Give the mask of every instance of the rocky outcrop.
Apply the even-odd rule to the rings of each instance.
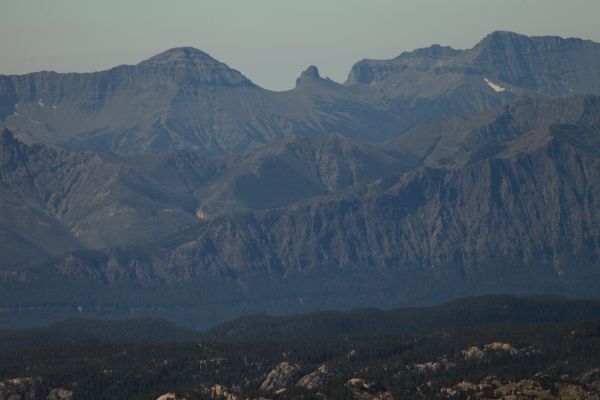
[[[359,400],[392,400],[393,398],[391,394],[381,385],[377,383],[364,380],[360,378],[352,378],[346,382],[346,386],[353,394],[354,399]]]
[[[432,373],[447,370],[456,366],[454,362],[449,361],[445,356],[438,361],[427,361],[425,362],[412,364],[407,366],[407,369],[413,370],[420,373]]]
[[[42,379],[40,378],[17,378],[0,382],[0,399],[15,400],[19,399],[28,400],[40,400],[46,397],[47,390]]]
[[[335,375],[329,368],[327,365],[323,364],[319,368],[312,372],[302,377],[295,385],[309,390],[313,390],[318,389],[326,385]]]
[[[297,87],[308,81],[312,81],[321,79],[317,66],[312,65],[307,68],[307,69],[303,71],[296,81],[296,85]]]
[[[71,400],[73,397],[73,391],[62,388],[51,388],[44,379],[37,377],[30,378],[18,378],[6,380],[0,382],[0,400]]]
[[[480,346],[471,346],[462,350],[451,357],[445,355],[434,361],[428,361],[410,364],[405,367],[410,371],[414,371],[420,374],[433,374],[453,369],[460,365],[465,365],[462,363],[475,363],[482,362],[489,363],[496,359],[501,359],[506,356],[515,357],[524,357],[524,359],[530,359],[534,356],[542,353],[532,347],[519,348],[515,347],[509,343],[497,342],[493,342]],[[464,385],[470,385],[470,383],[464,383]]]
[[[462,357],[466,360],[484,359],[491,354],[496,353],[502,353],[513,356],[521,354],[526,350],[520,350],[514,347],[508,343],[494,342],[481,346],[473,346],[463,350],[461,352]]]
[[[302,375],[300,368],[297,364],[294,364],[284,361],[271,370],[267,375],[265,379],[260,386],[260,389],[264,391],[273,392],[286,387],[294,385]]]

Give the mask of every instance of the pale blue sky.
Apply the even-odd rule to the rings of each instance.
[[[24,73],[38,70],[73,71],[82,72],[104,69],[120,64],[133,64],[171,47],[192,46],[199,48],[240,71],[256,83],[273,90],[281,90],[293,87],[295,79],[307,65],[318,65],[322,75],[341,82],[345,79],[353,63],[363,58],[391,58],[402,52],[436,43],[461,48],[470,48],[489,32],[496,30],[510,30],[530,35],[555,35],[586,38],[600,42],[600,0],[305,0],[299,1],[277,0],[105,0],[99,1],[77,0],[0,0],[0,74]]]

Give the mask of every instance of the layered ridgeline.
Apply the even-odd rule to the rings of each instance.
[[[434,303],[458,296],[499,292],[522,293],[548,292],[579,296],[598,296],[600,224],[600,105],[598,72],[600,45],[584,40],[524,36],[497,31],[469,50],[460,51],[436,46],[403,54],[393,60],[357,62],[344,85],[320,77],[315,67],[306,69],[291,92],[271,92],[258,87],[236,71],[195,49],[172,49],[139,64],[91,74],[42,73],[0,77],[1,124],[11,127],[0,134],[0,309],[0,323],[25,325],[74,316],[97,317],[155,315],[202,328],[232,317],[259,312],[281,313],[367,306],[388,307]]]
[[[459,299],[431,307],[383,310],[371,308],[346,311],[326,311],[280,316],[255,315],[228,321],[204,332],[193,331],[163,320],[149,319],[90,320],[86,319],[71,319],[26,329],[12,329],[0,330],[0,355],[20,350],[134,344],[189,342],[236,342],[240,343],[300,340],[311,340],[344,336],[370,337],[416,333],[428,334],[433,331],[504,325],[509,326],[594,321],[600,318],[600,300],[577,300],[545,295],[522,297],[507,295],[489,295]]]
[[[202,51],[192,48],[174,48],[135,65],[125,65],[101,72],[81,74],[63,74],[43,72],[19,76],[0,76],[0,117],[4,124],[26,141],[58,144],[66,148],[110,151],[125,154],[153,153],[173,149],[197,149],[209,154],[237,152],[264,144],[292,133],[299,134],[341,132],[350,137],[369,135],[375,140],[383,138],[394,126],[406,126],[399,117],[387,113],[342,85],[320,78],[316,70],[310,69],[299,78],[297,88],[287,92],[271,92],[254,84],[239,72],[214,59]]]
[[[125,154],[153,153],[170,149],[195,148],[211,154],[239,152],[292,134],[338,133],[350,138],[374,142],[380,142],[432,116],[443,114],[464,115],[487,108],[497,107],[526,97],[547,97],[577,94],[600,94],[600,45],[589,41],[551,37],[529,37],[507,32],[494,32],[470,50],[455,50],[447,47],[435,46],[402,54],[395,59],[382,61],[363,60],[353,66],[346,83],[340,84],[320,77],[316,67],[310,67],[298,78],[296,88],[285,92],[272,92],[257,86],[239,72],[193,48],[174,48],[135,65],[122,65],[106,71],[84,74],[43,72],[17,76],[0,76],[0,122],[27,142],[55,143],[68,148],[109,151]]]
[[[195,222],[157,231],[155,237],[126,246],[75,251],[45,262],[6,266],[2,275],[2,304],[22,316],[38,312],[40,306],[61,316],[81,313],[119,315],[154,313],[200,327],[247,313],[304,311],[317,309],[430,303],[464,295],[500,292],[524,293],[550,292],[581,296],[596,296],[599,290],[600,192],[600,97],[582,96],[549,100],[529,100],[494,110],[486,110],[467,118],[442,118],[413,128],[379,147],[354,143],[340,137],[292,138],[264,149],[233,156],[235,166],[251,161],[260,167],[239,176],[235,169],[225,172],[223,196],[247,205],[244,212],[224,209],[213,215],[195,207],[206,198],[178,188],[201,186],[200,162],[189,153],[174,153],[175,161],[159,157],[113,158],[124,171],[156,185],[164,192],[147,192],[150,199],[186,209],[180,199],[198,199],[188,216],[195,210]],[[283,186],[285,176],[289,176],[288,196],[254,190],[271,181]],[[315,191],[293,193],[293,182],[299,182],[298,189],[310,187],[299,176],[310,177]],[[21,171],[2,183],[23,186],[14,176],[36,182]],[[266,197],[255,204],[275,202],[276,207],[255,207],[251,200],[259,194]],[[44,146],[26,146],[12,138],[13,145],[30,152]],[[322,169],[290,166],[314,165],[317,160],[327,160]],[[136,206],[124,188],[122,203]],[[45,149],[74,157],[89,154]],[[425,163],[415,167],[399,162],[406,159]],[[236,186],[236,177],[247,179],[248,186]],[[412,135],[411,147],[402,142]],[[212,177],[218,181],[218,173],[207,172]],[[217,159],[227,165],[228,157]],[[51,214],[60,223],[60,214]],[[425,130],[431,135],[415,135]],[[427,145],[435,137],[436,146]]]
[[[590,41],[552,37],[529,37],[510,32],[499,32],[489,34],[472,49],[458,50],[437,45],[405,53],[391,60],[362,60],[354,65],[347,80],[346,85],[367,85],[379,91],[382,98],[411,98],[417,101],[427,101],[431,107],[438,107],[440,111],[458,112],[472,111],[505,102],[508,96],[515,97],[522,95],[554,97],[580,93],[596,93],[600,90],[599,73],[596,67],[599,61],[598,44]],[[489,96],[489,90],[482,89],[490,89],[498,96]]]
[[[313,197],[331,194],[356,184],[368,182],[379,177],[412,169],[416,164],[406,155],[391,154],[377,147],[353,142],[339,135],[327,135],[307,137],[294,136],[234,156],[208,157],[197,151],[177,151],[148,156],[121,157],[87,151],[67,151],[41,144],[26,145],[6,130],[0,133],[0,202],[2,218],[0,222],[0,248],[4,256],[0,261],[2,267],[21,268],[70,251],[88,248],[96,249],[142,243],[182,230],[201,221],[243,212],[284,206]]]

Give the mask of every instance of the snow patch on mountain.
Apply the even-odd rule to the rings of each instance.
[[[494,83],[488,79],[486,78],[484,78],[485,83],[493,90],[497,93],[498,93],[506,91],[506,88],[500,86]]]

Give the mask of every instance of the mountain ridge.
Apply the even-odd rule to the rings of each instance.
[[[282,92],[272,92],[254,84],[240,73],[199,50],[187,47],[170,49],[135,65],[123,65],[104,71],[83,74],[46,72],[23,75],[0,76],[0,122],[27,142],[42,142],[69,148],[128,154],[152,154],[167,150],[193,148],[214,155],[238,153],[293,134],[323,134],[338,133],[355,140],[379,143],[417,124],[437,115],[464,115],[531,97],[542,98],[575,94],[600,94],[600,75],[594,67],[600,60],[600,45],[594,42],[553,37],[527,37],[522,35],[494,32],[471,49],[458,50],[437,46],[405,53],[391,60],[362,60],[352,67],[350,77],[362,74],[378,76],[373,83],[365,84],[362,78],[341,84],[319,77],[317,68],[310,68],[299,77],[296,88]]]
[[[600,194],[597,175],[600,151],[597,97],[587,96],[566,99],[524,101],[508,107],[517,122],[507,136],[506,124],[496,122],[508,109],[485,111],[463,120],[470,130],[447,131],[450,138],[468,138],[475,131],[482,140],[467,139],[473,145],[448,156],[453,161],[435,165],[395,165],[395,171],[385,164],[365,181],[351,180],[334,191],[317,192],[261,208],[264,199],[244,211],[238,206],[221,214],[203,216],[201,220],[144,244],[70,253],[24,271],[20,281],[7,274],[3,281],[5,304],[10,307],[13,294],[38,288],[29,304],[62,304],[72,296],[91,309],[116,301],[142,308],[157,303],[152,289],[158,284],[171,307],[182,307],[205,322],[216,316],[202,307],[212,304],[223,319],[263,310],[308,310],[329,307],[420,305],[462,296],[502,291],[521,293],[550,292],[573,296],[590,296],[597,293]],[[368,155],[365,166],[386,158],[377,148],[358,146],[339,135],[319,144],[318,137],[289,138],[287,143],[245,154],[258,167],[247,194],[260,186],[256,183],[273,172],[277,176],[300,153],[299,176],[307,176],[302,163],[315,163],[314,151],[344,156],[350,171],[360,165],[353,153]],[[63,293],[47,292],[50,282]],[[318,172],[311,179],[327,183]],[[326,161],[327,171],[339,161]],[[278,178],[283,182],[292,175],[287,172]],[[244,180],[249,169],[240,164]],[[237,173],[223,175],[228,183]],[[74,294],[87,287],[86,295]],[[392,145],[383,148],[393,153]]]
[[[597,43],[557,38],[534,38],[503,32],[492,34],[472,49],[457,50],[436,46],[366,65],[377,79],[370,83],[340,84],[321,77],[316,66],[308,66],[290,92],[268,92],[203,52],[188,48],[173,49],[134,66],[125,66],[94,75],[43,74],[32,77],[0,77],[0,104],[15,111],[1,123],[14,129],[15,135],[3,131],[0,137],[0,250],[8,256],[0,260],[0,305],[8,310],[4,320],[106,315],[158,315],[179,320],[191,318],[204,325],[255,312],[312,311],[325,308],[388,307],[429,304],[467,295],[506,292],[523,294],[544,292],[589,297],[597,293],[600,241],[600,168],[600,98],[593,94],[570,94],[569,85],[590,80],[589,86],[572,86],[573,91],[595,91],[595,59],[600,53]]]

